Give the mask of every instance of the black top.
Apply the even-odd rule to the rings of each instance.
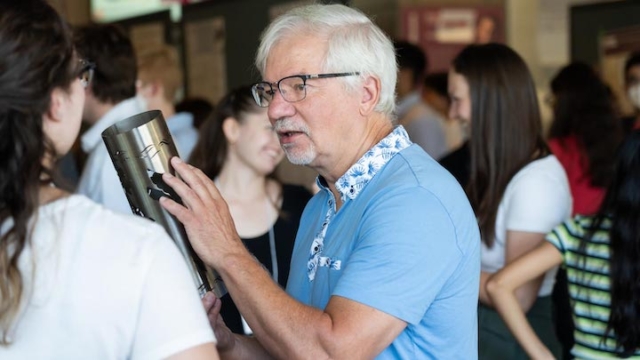
[[[469,141],[466,141],[461,147],[440,159],[439,163],[453,175],[463,188],[465,188],[470,178],[470,165],[471,159]]]
[[[304,209],[312,195],[305,187],[294,185],[283,185],[282,192],[283,200],[281,214],[275,224],[273,229],[274,233],[276,253],[278,268],[278,282],[284,289],[288,279],[293,248],[301,216]],[[265,267],[272,275],[272,265],[269,232],[266,233],[258,237],[242,240],[247,248]],[[222,302],[221,314],[226,324],[230,330],[236,333],[244,334],[240,314],[229,293],[221,298]]]

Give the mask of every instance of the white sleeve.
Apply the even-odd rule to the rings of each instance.
[[[148,270],[139,308],[140,312],[137,321],[131,359],[161,359],[204,343],[216,341],[198,294],[195,284],[187,268],[187,264],[175,245],[166,233],[162,232],[158,241],[154,245],[154,257]]]
[[[505,194],[505,226],[507,230],[541,233],[546,234],[563,221],[570,217],[571,213],[572,200],[566,175],[560,165],[551,162],[548,167],[537,167],[518,176],[510,190],[510,194]]]

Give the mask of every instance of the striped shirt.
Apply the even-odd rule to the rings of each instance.
[[[603,221],[599,228],[582,250],[579,245],[590,232],[593,217],[576,216],[555,228],[546,239],[562,253],[563,259],[563,265],[566,269],[575,326],[574,336],[575,344],[571,351],[575,357],[585,359],[601,359],[618,358],[616,350],[616,342],[613,332],[609,332],[603,342],[603,336],[606,330],[609,317],[611,300],[610,289],[609,260],[610,256],[608,231],[611,225],[609,220]],[[630,359],[640,359],[639,349]]]

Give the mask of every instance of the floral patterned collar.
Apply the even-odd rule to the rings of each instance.
[[[365,153],[346,173],[337,180],[336,184],[336,188],[341,195],[341,199],[344,203],[348,198],[354,200],[360,192],[366,185],[385,164],[390,161],[393,156],[399,152],[412,144],[406,132],[402,126],[397,126],[393,131]],[[325,179],[319,179],[318,184],[326,184]]]

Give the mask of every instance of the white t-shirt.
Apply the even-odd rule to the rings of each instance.
[[[506,238],[508,230],[546,234],[559,224],[571,216],[572,200],[567,177],[562,166],[555,156],[551,155],[532,162],[520,170],[510,181],[505,191],[497,213],[494,244],[489,249],[483,241],[482,246],[482,271],[492,273],[496,272],[504,267],[506,254]],[[557,267],[547,272],[537,296],[547,296],[552,292]]]
[[[25,248],[18,262],[25,282],[22,311],[9,334],[12,342],[10,346],[0,346],[0,359],[160,359],[201,344],[215,341],[195,285],[184,260],[175,245],[162,228],[146,219],[118,214],[92,202],[83,196],[75,195],[40,207],[32,238],[33,246]]]

